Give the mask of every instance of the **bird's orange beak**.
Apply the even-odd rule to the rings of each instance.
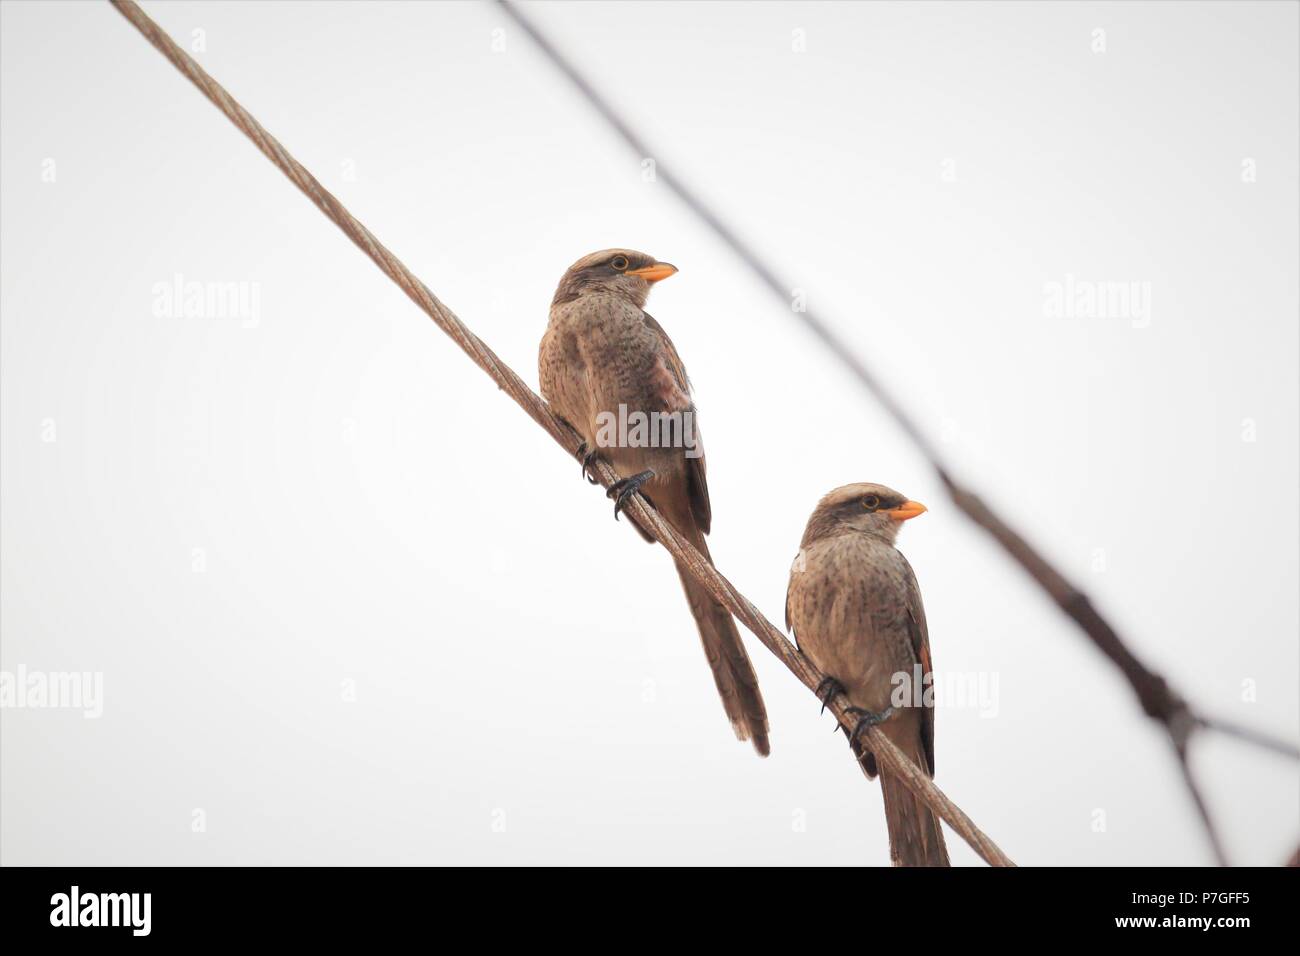
[[[655,262],[654,264],[635,270],[629,270],[627,274],[639,276],[649,283],[654,283],[670,277],[678,271],[676,267],[668,263],[662,262]]]
[[[905,521],[920,515],[928,510],[924,505],[916,501],[908,500],[898,507],[884,512],[887,515],[892,519],[898,521]]]

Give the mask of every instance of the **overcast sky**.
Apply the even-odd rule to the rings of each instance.
[[[342,863],[887,863],[879,787],[865,782],[810,694],[748,634],[771,716],[773,754],[764,762],[731,737],[669,558],[634,535],[564,454],[107,3],[3,3],[0,10],[0,661],[7,672],[100,674],[102,716],[71,709],[6,709],[0,719],[0,856],[5,864]],[[1297,6],[1291,3],[805,4],[533,3],[527,10],[648,136],[655,164],[697,185],[887,382],[966,476],[1087,591],[1140,655],[1205,711],[1297,739],[1300,614]],[[936,782],[1019,864],[1206,864],[1211,859],[1168,749],[1116,672],[948,500],[913,447],[827,353],[601,124],[497,8],[481,4],[146,3],[146,9],[527,381],[536,385],[536,352],[557,278],[580,255],[612,245],[640,248],[681,268],[648,302],[691,370],[708,455],[716,564],[779,625],[790,563],[817,497],[846,481],[882,481],[931,506],[899,540],[921,582],[939,676],[984,688],[982,701],[939,695]],[[1300,840],[1297,765],[1223,738],[1197,737],[1192,755],[1234,863],[1280,863]],[[953,863],[979,862],[950,832]]]

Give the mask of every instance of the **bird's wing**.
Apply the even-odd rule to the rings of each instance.
[[[691,390],[691,385],[684,365],[673,343],[661,325],[648,313],[643,311],[642,315],[646,324],[658,338],[665,361],[679,389],[689,397]]]
[[[793,634],[792,628],[790,602],[791,598],[790,587],[788,584],[787,592],[787,596],[785,604],[785,625],[787,630]],[[798,639],[796,633],[795,638],[796,647],[798,647]]]
[[[660,358],[680,397],[675,401],[667,402],[670,411],[684,411],[695,417],[695,408],[690,396],[691,386],[685,367],[673,343],[662,327],[650,314],[643,311],[642,315],[647,326],[655,335],[660,345]],[[706,462],[701,438],[696,422],[692,421],[697,456],[685,456],[691,509],[697,525],[704,534],[708,534],[711,528],[711,508],[706,475]],[[681,403],[681,399],[685,400],[686,408],[676,408],[671,406]]]
[[[927,623],[919,586],[910,564],[904,559],[906,574],[906,604],[912,648],[921,667],[923,676],[932,674],[932,663]],[[921,722],[922,743],[927,760],[930,776],[934,777],[935,767],[934,744],[934,706],[923,706]]]
[[[803,649],[799,645],[798,633],[794,626],[793,604],[796,580],[798,575],[805,572],[807,564],[807,553],[802,547],[793,560],[787,588],[785,607],[785,625],[787,630],[794,638],[796,646],[802,653]]]

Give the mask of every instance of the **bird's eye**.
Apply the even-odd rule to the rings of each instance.
[[[626,269],[629,264],[629,260],[624,256],[619,255],[612,259],[610,263],[613,269],[620,272]]]
[[[878,496],[874,495],[867,495],[862,500],[862,504],[867,511],[874,511],[880,506],[880,500]]]

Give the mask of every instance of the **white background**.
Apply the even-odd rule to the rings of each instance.
[[[750,637],[774,729],[767,762],[731,739],[670,561],[632,533],[562,453],[107,3],[0,4],[2,667],[104,673],[104,714],[6,709],[0,719],[0,856],[5,864],[342,863],[886,863],[879,786],[866,784],[806,690]],[[1205,710],[1296,739],[1298,666],[1297,5],[1269,4],[543,4],[528,11],[657,145],[657,163],[698,184],[889,382],[970,479],[1085,588],[1141,655]],[[206,40],[198,60],[529,382],[555,282],[579,255],[615,244],[642,249],[681,267],[649,300],[691,369],[708,450],[717,565],[776,622],[803,524],[820,494],[845,481],[879,480],[930,504],[900,539],[922,582],[938,669],[998,679],[997,715],[947,705],[938,713],[937,782],[1020,864],[1204,864],[1211,860],[1165,742],[1115,671],[946,499],[918,455],[833,360],[608,132],[497,8],[478,4],[150,4],[144,8],[185,47]],[[1235,863],[1279,864],[1300,838],[1296,765],[1223,738],[1198,737],[1193,757]],[[1151,283],[1151,322],[1047,316],[1044,285],[1076,280]],[[185,281],[257,284],[259,321],[154,315],[154,285]],[[950,835],[954,863],[977,859]]]

